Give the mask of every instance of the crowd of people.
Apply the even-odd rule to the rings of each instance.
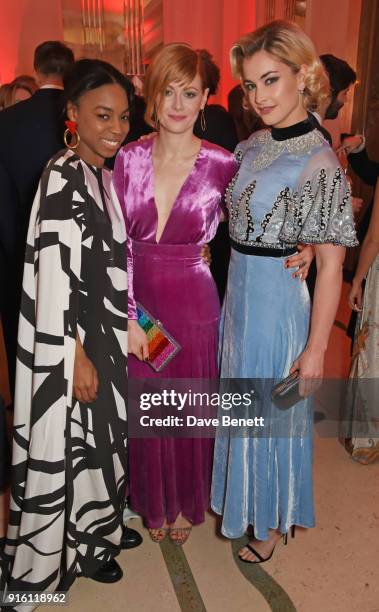
[[[176,42],[162,47],[148,67],[141,97],[130,80],[105,61],[74,58],[69,47],[53,40],[42,44],[35,51],[36,87],[24,76],[1,88],[0,142],[0,257],[1,315],[8,362],[11,406],[0,406],[0,494],[10,489],[10,512],[0,529],[1,592],[65,591],[81,575],[102,582],[116,582],[123,577],[116,558],[121,550],[141,545],[141,535],[123,524],[125,503],[142,518],[152,540],[183,545],[210,507],[221,516],[222,535],[235,539],[254,528],[248,543],[237,553],[244,563],[268,562],[278,541],[299,527],[315,527],[312,468],[312,392],[324,373],[325,354],[340,298],[346,249],[358,246],[350,186],[322,120],[336,117],[357,77],[344,60],[328,55],[319,57],[310,38],[293,22],[276,21],[242,37],[231,49],[231,68],[240,83],[229,95],[229,110],[207,102],[217,91],[220,73],[209,52]],[[174,384],[176,379],[218,380],[228,388],[239,380],[254,380],[256,392],[253,414],[272,422],[279,418],[286,435],[235,435],[232,429],[204,437],[162,436],[128,437],[128,380]],[[376,377],[378,362],[379,193],[357,231],[363,244],[349,299],[352,310],[359,313],[353,353],[352,380]],[[379,457],[379,434],[364,389],[351,384],[349,409],[354,415],[364,405],[371,432],[347,431],[346,449],[364,464]],[[141,326],[141,309],[160,322],[181,349],[159,372],[152,369],[150,336]],[[379,166],[367,156],[364,136],[346,135],[339,146],[359,176],[373,186],[376,182]],[[294,372],[298,374],[299,402],[280,412],[271,399],[272,386]],[[8,440],[5,414],[13,414],[13,440]],[[361,283],[368,276],[363,298]]]

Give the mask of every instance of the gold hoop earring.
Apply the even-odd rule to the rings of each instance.
[[[77,130],[73,132],[68,128],[67,128],[64,133],[63,139],[65,145],[68,149],[75,150],[78,146],[80,142],[80,136]],[[76,142],[74,144],[73,141],[74,137],[76,138]],[[70,140],[68,143],[68,138],[70,135]]]
[[[205,132],[207,128],[206,123],[205,115],[204,111],[204,107],[202,110],[201,108],[200,122],[202,131]]]

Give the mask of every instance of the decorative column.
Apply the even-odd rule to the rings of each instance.
[[[104,47],[105,43],[103,26],[104,22],[104,7],[103,0],[81,0],[82,20],[84,43],[91,51],[91,55],[95,57],[102,57]]]
[[[143,0],[124,0],[125,37],[125,73],[131,75],[143,75],[145,70],[143,48],[144,22],[144,4]]]

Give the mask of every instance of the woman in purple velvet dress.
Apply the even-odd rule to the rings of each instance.
[[[129,378],[216,378],[218,374],[217,354],[220,307],[217,290],[208,266],[200,255],[202,247],[214,237],[222,214],[223,196],[226,187],[236,171],[236,164],[232,155],[220,147],[198,139],[193,135],[193,125],[206,104],[207,94],[202,56],[185,44],[172,44],[166,46],[156,57],[148,69],[145,83],[146,117],[158,130],[157,138],[129,144],[119,152],[114,169],[114,182],[124,213],[129,239],[128,254],[129,348]],[[158,438],[130,439],[130,506],[142,516],[153,540],[160,543],[168,532],[174,543],[183,544],[189,535],[191,527],[204,521],[204,512],[209,506],[214,441],[206,438]],[[141,303],[172,335],[183,348],[158,375],[143,361],[148,355],[146,334],[137,324],[136,301]]]

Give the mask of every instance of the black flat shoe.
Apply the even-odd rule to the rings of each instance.
[[[122,538],[120,543],[121,549],[131,549],[139,546],[143,541],[142,537],[136,530],[129,528],[125,526],[123,532]]]
[[[119,581],[123,576],[123,572],[121,568],[115,559],[112,559],[99,568],[90,578],[93,580],[103,583],[114,583]]]

